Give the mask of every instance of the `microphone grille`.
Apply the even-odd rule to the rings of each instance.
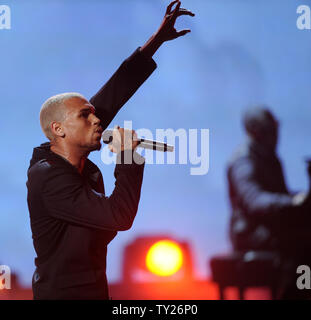
[[[105,130],[102,135],[102,139],[105,144],[108,144],[112,142],[113,138],[113,131],[111,130]]]

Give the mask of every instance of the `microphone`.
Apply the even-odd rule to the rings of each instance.
[[[139,143],[138,147],[144,148],[145,149],[149,149],[158,151],[169,152],[173,152],[175,147],[161,142],[144,139],[137,139],[137,140]],[[106,144],[108,144],[112,142],[113,138],[113,130],[107,130],[103,132],[102,137],[102,141]]]

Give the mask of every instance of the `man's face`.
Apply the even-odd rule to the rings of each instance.
[[[95,108],[87,100],[80,98],[77,97],[69,99],[65,102],[66,108],[66,115],[65,119],[62,123],[62,127],[65,134],[64,138],[68,144],[86,149],[87,151],[100,150],[101,146],[101,137],[103,129],[100,125],[100,121],[95,115]]]

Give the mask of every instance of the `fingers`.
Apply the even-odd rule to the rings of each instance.
[[[134,141],[138,140],[137,135],[137,133],[133,130],[132,129],[133,137],[133,141]]]
[[[176,32],[176,37],[180,37],[185,35],[190,32],[192,31],[188,29],[184,29],[186,30],[182,30],[178,32]]]
[[[173,12],[173,19],[176,19],[178,16],[179,11],[181,3],[179,0]]]
[[[115,126],[114,129],[113,135],[113,139],[112,143],[108,146],[110,151],[117,153],[121,151],[128,150],[134,150],[139,144],[139,140],[138,142],[136,131],[122,128],[118,127],[120,126]]]
[[[180,1],[178,0],[174,0],[176,1],[171,2],[167,8],[166,13],[166,14],[170,14],[171,12],[171,10],[175,3],[176,5],[176,3]]]
[[[194,17],[195,15],[194,13],[186,9],[182,8],[181,8],[178,13],[177,16],[178,17],[182,15],[188,15]]]
[[[186,15],[193,17],[196,15],[194,13],[186,9],[182,8],[180,8],[180,1],[179,3],[176,7],[173,13],[167,16],[172,18],[171,19],[175,25],[176,18],[177,19],[179,16]]]

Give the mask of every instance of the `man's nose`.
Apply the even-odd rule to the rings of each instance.
[[[92,124],[97,125],[101,124],[100,123],[100,119],[95,116],[97,115],[92,114]]]

